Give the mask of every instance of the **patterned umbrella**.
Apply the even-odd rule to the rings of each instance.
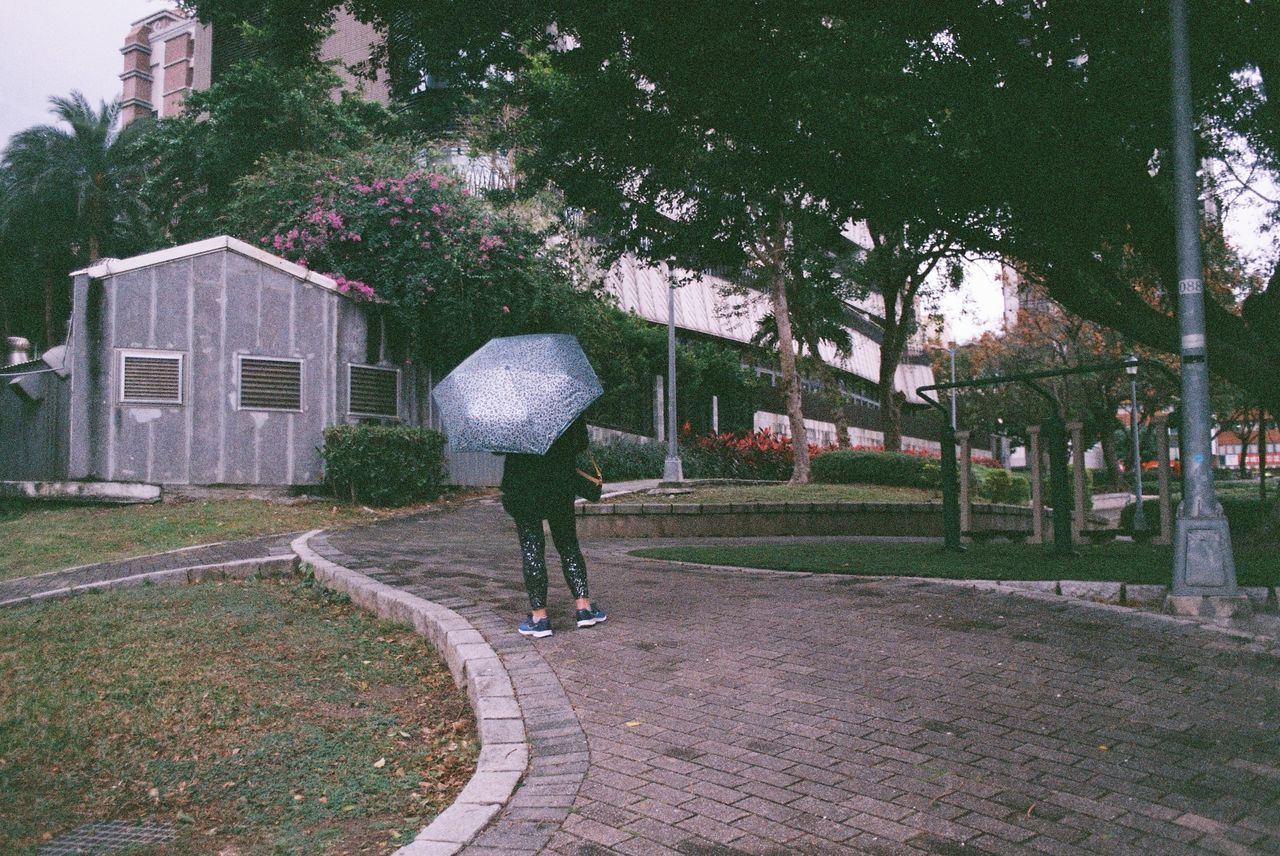
[[[451,447],[459,451],[542,454],[604,390],[575,337],[561,334],[535,334],[492,339],[456,367],[433,391]]]

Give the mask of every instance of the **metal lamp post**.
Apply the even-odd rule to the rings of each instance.
[[[1184,494],[1176,514],[1172,590],[1167,605],[1172,611],[1200,613],[1208,608],[1216,615],[1248,611],[1248,602],[1238,590],[1229,529],[1222,507],[1215,497],[1210,449],[1209,383],[1196,178],[1186,0],[1170,0],[1170,19],[1175,209],[1177,234],[1178,304],[1183,419],[1181,429]]]
[[[663,480],[667,482],[679,482],[683,480],[682,463],[678,450],[677,420],[676,357],[675,308],[675,283],[669,283],[668,302],[668,376],[667,403],[667,422],[668,452],[665,460]]]
[[[1139,363],[1136,356],[1131,355],[1126,358],[1126,372],[1129,376],[1131,391],[1131,402],[1130,415],[1135,481],[1135,511],[1132,523],[1132,531],[1135,538],[1142,537],[1147,529],[1144,507],[1142,475],[1142,464],[1136,383]]]
[[[952,431],[955,431],[957,427],[957,394],[954,388],[950,392],[950,423]],[[950,380],[953,385],[956,381],[956,365],[955,361],[956,347],[954,342],[948,346],[948,350],[950,358]]]

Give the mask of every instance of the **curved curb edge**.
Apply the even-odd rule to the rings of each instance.
[[[384,619],[409,626],[432,643],[444,657],[457,686],[465,686],[476,717],[481,746],[475,773],[454,802],[419,833],[413,841],[396,851],[394,856],[451,856],[473,839],[500,811],[513,794],[528,765],[529,756],[524,719],[509,674],[492,647],[467,619],[450,609],[381,582],[322,557],[309,546],[309,540],[324,530],[316,529],[297,537],[290,546],[304,567],[309,567],[322,585],[348,595],[353,604]]]
[[[86,593],[147,585],[186,585],[212,579],[245,579],[255,577],[288,576],[296,571],[298,559],[294,553],[152,571],[127,576],[56,588],[0,602],[0,608],[33,604],[47,600],[64,598]]]

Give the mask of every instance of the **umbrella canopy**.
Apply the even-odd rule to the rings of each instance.
[[[545,454],[556,439],[604,390],[575,337],[562,334],[535,334],[492,339],[456,367],[433,391],[451,447],[459,451],[485,451],[503,453]]]

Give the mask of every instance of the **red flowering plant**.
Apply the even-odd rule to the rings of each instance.
[[[490,337],[564,328],[573,314],[567,307],[578,300],[567,267],[545,235],[514,216],[502,215],[469,191],[458,177],[422,166],[413,150],[386,146],[337,158],[295,158],[269,160],[260,172],[242,181],[228,220],[265,249],[333,278],[340,290],[362,300],[379,301],[419,345],[416,350],[431,364],[447,370]]]
[[[685,448],[682,453],[686,459],[686,475],[693,478],[724,478],[750,480],[783,481],[791,477],[794,464],[794,451],[791,437],[775,434],[767,428],[741,433],[725,432],[694,436],[687,421],[682,428],[681,441]],[[814,456],[827,449],[809,443],[810,456]]]

